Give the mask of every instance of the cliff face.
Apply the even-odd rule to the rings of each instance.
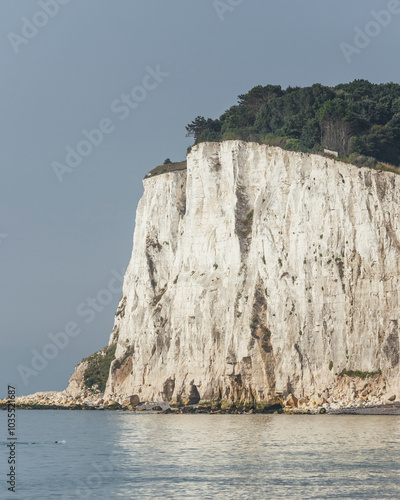
[[[142,400],[252,399],[266,402],[278,394],[300,397],[320,394],[339,381],[337,374],[343,370],[381,371],[380,380],[387,391],[400,394],[399,340],[400,177],[340,163],[320,156],[284,151],[278,148],[236,141],[204,143],[194,146],[188,157],[187,171],[172,172],[145,179],[143,196],[137,210],[133,254],[126,272],[122,296],[109,344],[117,343],[116,359],[111,365],[106,394],[121,398],[137,393]]]

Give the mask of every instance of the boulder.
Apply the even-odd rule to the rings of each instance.
[[[187,397],[182,397],[182,402],[185,406],[198,404],[201,398],[197,388],[193,381],[190,385],[189,389],[189,393]]]
[[[136,406],[140,403],[140,399],[138,395],[133,395],[129,397],[129,403],[127,403],[131,406]]]

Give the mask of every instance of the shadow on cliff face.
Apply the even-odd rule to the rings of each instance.
[[[163,387],[163,396],[167,401],[171,401],[175,388],[175,379],[169,378],[164,382]]]
[[[235,346],[232,344],[228,350],[226,361],[227,365],[232,366],[232,372],[227,375],[226,383],[223,389],[219,388],[217,395],[215,390],[212,395],[207,393],[204,397],[206,399],[224,399],[234,401],[272,401],[278,396],[275,394],[276,380],[275,373],[276,367],[276,363],[271,340],[271,332],[267,323],[267,302],[265,292],[260,276],[257,281],[252,307],[251,321],[249,326],[250,332],[250,337],[248,345],[248,350],[249,356],[245,356],[239,361],[236,354]],[[262,391],[257,390],[252,384],[253,374],[255,366],[252,360],[261,357],[263,374],[260,376],[265,382],[265,389]]]
[[[236,198],[237,200],[235,210],[235,231],[239,239],[240,251],[243,256],[248,253],[251,242],[252,234],[252,229],[254,213],[247,195],[245,186],[242,186],[238,179],[236,189]]]
[[[250,328],[251,336],[250,345],[252,341],[257,343],[263,361],[268,384],[268,396],[270,397],[274,396],[276,383],[275,373],[276,365],[271,338],[271,332],[267,325],[267,302],[262,280],[259,276],[255,292],[253,306],[252,318]]]
[[[391,368],[395,368],[399,363],[399,356],[400,348],[399,344],[398,325],[398,320],[392,320],[391,322],[393,326],[392,332],[388,335],[385,342],[383,346],[383,351],[387,359],[391,366]]]
[[[177,394],[176,399],[178,403],[188,406],[191,405],[195,405],[199,403],[201,399],[201,397],[197,387],[192,380],[189,386],[185,385],[182,387],[181,392]]]

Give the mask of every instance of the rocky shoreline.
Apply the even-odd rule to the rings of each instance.
[[[278,396],[266,403],[248,402],[234,402],[225,400],[192,402],[140,401],[139,396],[135,395],[125,398],[111,397],[104,394],[85,394],[79,397],[70,395],[67,391],[59,392],[39,392],[32,395],[15,397],[15,400],[0,400],[0,409],[7,410],[9,403],[15,404],[16,409],[25,410],[63,410],[130,411],[143,413],[182,414],[281,414],[333,414],[384,415],[400,415],[400,402],[395,395],[386,395],[354,391],[354,387],[350,385],[351,391],[340,392],[333,395],[329,395],[329,388],[323,393],[313,397],[297,398],[291,394],[284,398]]]

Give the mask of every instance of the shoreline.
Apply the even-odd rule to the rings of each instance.
[[[15,401],[0,400],[0,410],[7,410],[9,404],[15,405],[15,410],[37,410],[76,411],[116,411],[131,412],[141,414],[242,414],[240,415],[262,414],[305,415],[368,415],[372,416],[383,415],[400,415],[400,403],[396,403],[355,407],[353,406],[345,406],[341,408],[318,407],[305,409],[289,407],[279,403],[268,405],[263,405],[251,404],[242,406],[230,405],[230,406],[219,403],[202,403],[194,405],[186,405],[170,404],[166,402],[142,402],[134,406],[113,402],[106,404],[97,405],[90,402],[65,404],[55,404],[50,402],[47,404],[41,404],[36,402],[22,403]]]

